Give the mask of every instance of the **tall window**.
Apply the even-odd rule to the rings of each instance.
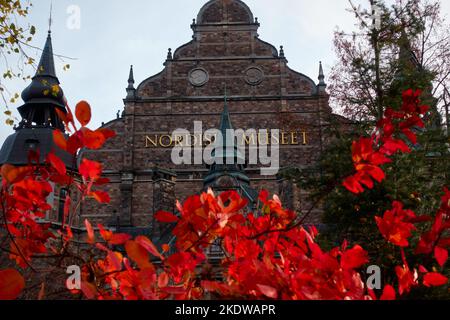
[[[58,216],[58,222],[63,222],[64,214],[64,209],[66,197],[68,195],[68,191],[66,188],[62,188],[60,191],[59,197]]]

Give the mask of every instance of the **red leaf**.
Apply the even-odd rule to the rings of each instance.
[[[164,258],[160,253],[156,247],[151,240],[144,236],[140,236],[136,237],[135,241],[148,251],[150,253],[156,257],[161,258],[159,259],[164,260]]]
[[[104,144],[106,140],[104,136],[101,132],[95,131],[93,131],[87,128],[82,128],[84,146],[89,149],[96,150],[101,149]]]
[[[86,159],[83,159],[81,165],[80,163],[79,171],[82,176],[86,179],[89,180],[87,179],[95,180],[99,178],[102,172],[102,166],[100,163]]]
[[[71,135],[67,141],[67,146],[66,151],[71,154],[74,155],[78,152],[79,149],[83,147],[83,144],[80,136],[80,132],[76,132],[75,134]]]
[[[412,211],[403,209],[403,204],[399,202],[395,201],[393,204],[393,209],[385,212],[383,217],[375,217],[376,222],[379,230],[385,239],[394,244],[401,247],[406,247],[410,245],[408,239],[412,236],[412,231],[416,229],[414,225],[408,221],[416,218],[415,214]]]
[[[357,169],[358,173],[356,176],[357,179],[361,180],[365,179],[369,179],[371,177],[377,181],[380,182],[385,178],[385,174],[383,170],[379,167],[374,165],[362,164],[360,164],[356,166],[356,171]],[[365,177],[366,175],[370,175],[370,177]]]
[[[53,133],[53,140],[56,145],[57,146],[61,149],[63,150],[67,150],[67,142],[66,138],[63,133],[59,130],[54,130]]]
[[[101,128],[96,131],[100,133],[104,136],[105,140],[116,137],[116,132],[112,130],[104,128]]]
[[[76,105],[75,114],[77,119],[84,128],[90,121],[91,119],[91,108],[89,104],[85,101],[81,101]]]
[[[102,203],[110,203],[111,199],[108,193],[109,192],[101,191],[95,191],[91,193],[91,194],[97,202]]]
[[[385,300],[383,301],[390,300],[395,300],[396,298],[396,292],[394,288],[390,285],[386,285],[384,288],[382,296],[381,295],[380,300]]]
[[[108,254],[107,257],[108,261],[113,269],[114,267],[113,271],[119,271],[122,269],[122,265],[123,257],[121,253],[108,250]]]
[[[155,219],[160,222],[165,223],[174,223],[179,221],[179,218],[174,215],[171,213],[163,211],[160,211],[155,214]]]
[[[121,245],[127,242],[131,237],[130,235],[121,233],[119,234],[114,234],[114,233],[110,231],[105,229],[103,225],[99,224],[98,226],[100,234],[105,241],[112,245]]]
[[[6,164],[1,167],[1,175],[4,180],[11,184],[14,184],[24,179],[27,174],[31,172],[31,168],[27,167],[17,167],[7,164]]]
[[[106,230],[102,224],[98,224],[99,232],[104,241],[109,242],[111,240],[113,233],[112,231]]]
[[[68,131],[70,131],[69,126],[69,124],[72,124],[74,127],[73,119],[74,121],[72,113],[69,107],[68,106],[66,112],[64,112],[58,108],[55,109],[59,117],[64,123],[67,130]]]
[[[263,203],[267,203],[269,196],[269,192],[266,190],[262,190],[259,195],[258,199]]]
[[[55,108],[55,110],[59,118],[63,121],[66,126],[68,125],[67,116],[67,114],[59,109],[60,108]]]
[[[434,255],[438,264],[442,267],[444,266],[448,259],[448,250],[440,247],[436,247],[434,251]]]
[[[121,233],[117,234],[114,234],[109,242],[112,245],[122,245],[127,242],[127,241],[131,239],[131,236],[127,234]]]
[[[158,287],[161,288],[167,287],[169,283],[169,275],[168,277],[167,273],[164,272],[160,274],[158,278]]]
[[[25,282],[23,277],[17,270],[13,269],[8,269],[0,271],[0,300],[14,300],[18,298],[25,286]]]
[[[434,286],[434,287],[446,285],[448,281],[448,278],[439,273],[433,272],[432,272],[425,275],[423,280],[423,284],[428,287]]]
[[[88,243],[94,244],[93,243],[95,242],[95,234],[91,224],[90,223],[86,218],[85,223],[85,224],[88,236]]]
[[[422,273],[428,273],[428,270],[422,265],[420,265],[419,268],[419,272]]]
[[[49,153],[47,156],[47,162],[61,175],[66,175],[67,171],[66,169],[66,165],[64,163],[60,158],[56,156],[52,153]]]
[[[411,272],[408,265],[403,265],[405,266],[399,266],[395,267],[395,271],[398,279],[399,285],[399,294],[403,296],[403,293],[409,293],[412,287],[417,285],[417,280],[416,282],[415,273]]]
[[[410,153],[411,151],[407,144],[403,141],[398,139],[389,138],[385,143],[381,149],[382,151],[388,155],[393,155],[399,151],[403,153]]]
[[[278,294],[276,289],[270,286],[263,285],[259,284],[257,284],[258,289],[260,290],[262,294],[263,294],[267,297],[274,299],[276,299],[278,298]]]
[[[358,194],[363,192],[365,190],[354,176],[350,176],[344,180],[343,185],[346,189],[353,193]]]
[[[149,260],[149,254],[145,248],[144,248],[139,244],[136,241],[130,240],[126,242],[125,247],[128,257],[134,261],[138,266],[139,268],[143,269],[152,268],[152,265]]]
[[[365,264],[369,261],[368,257],[368,253],[361,247],[359,245],[355,245],[352,249],[345,251],[342,255],[341,260],[341,264],[342,268],[347,269],[353,269],[358,268]]]

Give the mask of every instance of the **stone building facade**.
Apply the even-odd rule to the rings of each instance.
[[[85,152],[80,156],[103,162],[105,174],[111,181],[105,188],[109,191],[112,200],[109,205],[99,205],[93,201],[88,201],[81,209],[82,220],[87,217],[94,223],[99,222],[126,227],[152,227],[153,232],[158,233],[158,228],[153,222],[153,214],[159,210],[174,211],[176,199],[183,201],[189,196],[203,190],[208,168],[205,164],[189,165],[174,165],[170,159],[174,142],[170,137],[173,131],[179,128],[194,132],[194,121],[201,121],[205,130],[219,127],[226,94],[230,117],[234,128],[249,129],[279,129],[281,133],[279,140],[281,170],[291,167],[308,167],[316,163],[324,147],[323,130],[332,114],[321,65],[318,82],[290,68],[282,47],[278,49],[260,38],[258,32],[260,24],[246,4],[239,0],[212,0],[205,4],[192,24],[193,39],[173,52],[169,49],[163,71],[146,79],[136,87],[131,68],[123,114],[103,126],[117,131],[117,137],[108,142],[101,150]],[[245,174],[249,177],[251,186],[255,191],[265,189],[280,196],[291,209],[300,210],[306,207],[305,194],[290,182],[282,179],[280,174],[262,177],[259,166],[252,165],[245,168]]]

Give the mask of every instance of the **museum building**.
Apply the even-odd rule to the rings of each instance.
[[[184,201],[187,197],[211,188],[216,191],[236,190],[249,200],[249,207],[256,202],[258,193],[263,189],[279,195],[286,207],[299,211],[308,207],[307,194],[292,182],[284,178],[283,172],[290,168],[310,168],[316,164],[327,141],[325,130],[331,120],[341,121],[341,117],[334,115],[330,107],[322,65],[318,63],[318,81],[290,68],[284,50],[262,40],[258,32],[260,24],[248,6],[240,0],[210,0],[202,7],[191,25],[193,35],[191,40],[174,51],[169,49],[161,72],[146,79],[139,84],[135,83],[133,66],[130,70],[123,111],[102,127],[114,130],[118,134],[100,150],[85,150],[79,156],[104,163],[104,176],[111,180],[104,188],[111,194],[111,204],[101,205],[92,200],[84,202],[74,223],[81,227],[87,217],[93,224],[102,223],[122,230],[143,228],[158,238],[163,230],[154,222],[153,215],[160,210],[175,212],[176,200]],[[65,110],[62,88],[57,95],[43,95],[46,84],[59,85],[54,66],[51,34],[49,33],[37,73],[29,87],[21,94],[25,104],[19,110],[23,120],[15,129],[15,133],[7,139],[0,153],[0,164],[26,165],[27,150],[40,146],[42,160],[53,147],[52,131],[65,128],[56,115],[55,109]],[[279,147],[279,171],[272,175],[261,175],[263,164],[233,163],[216,161],[211,164],[174,164],[172,160],[173,149],[179,141],[174,139],[173,132],[181,128],[194,134],[190,137],[200,145],[207,144],[207,137],[195,135],[195,122],[201,122],[204,130],[215,128],[224,133],[227,129],[241,129],[249,134],[244,137],[247,144],[253,141],[260,142],[260,130],[278,130],[280,134],[269,142]],[[58,190],[54,197],[55,209],[48,218],[57,223],[61,218],[61,203],[67,190]],[[221,157],[248,158],[248,154],[232,149],[231,153],[223,152]],[[320,210],[316,211],[311,222],[320,222]],[[69,159],[65,159],[68,168],[76,169],[76,165]]]

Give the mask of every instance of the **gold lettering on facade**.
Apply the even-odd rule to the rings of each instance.
[[[287,133],[286,132],[282,132],[281,135],[281,144],[284,145],[289,145],[289,138]]]
[[[297,134],[297,132],[291,132],[291,145],[297,145],[299,144]]]
[[[171,136],[169,135],[161,135],[159,139],[159,145],[164,148],[168,148],[172,146],[173,142],[173,140]]]
[[[256,143],[256,138],[254,134],[249,135],[251,136],[243,135],[243,137],[242,144],[245,145],[255,145]]]
[[[175,146],[192,147],[205,147],[214,143],[218,138],[214,135],[205,135],[203,136],[199,134],[183,135],[177,135],[173,136],[168,134],[157,134],[153,135],[145,135],[145,148],[170,148]],[[265,145],[270,144],[274,145],[293,146],[302,144],[307,145],[309,144],[307,131],[291,132],[280,132],[280,134],[271,134],[269,130],[266,132],[252,133],[242,136],[242,145]]]
[[[158,146],[157,142],[158,140],[156,135],[155,135],[153,140],[150,136],[146,136],[146,148],[149,148],[151,146],[156,147]]]

